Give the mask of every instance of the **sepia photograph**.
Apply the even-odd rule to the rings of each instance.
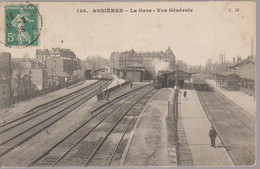
[[[30,1],[12,2],[7,0],[0,3],[0,166],[5,167],[127,167],[149,167],[153,166],[172,167],[188,166],[205,167],[221,167],[256,166],[256,3],[250,0],[240,1],[189,1],[105,2],[36,2]]]

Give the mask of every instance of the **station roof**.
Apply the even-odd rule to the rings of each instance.
[[[237,75],[237,74],[229,72],[218,72],[220,73],[215,73],[216,75],[221,76],[226,76],[233,75]]]
[[[160,71],[161,74],[166,75],[174,74],[178,72],[179,74],[179,72],[182,73],[189,75],[195,74],[198,72],[188,72],[181,70],[177,70],[173,71]]]
[[[214,73],[218,76],[225,76],[225,77],[230,75],[234,75],[238,76],[242,79],[255,80],[255,66],[253,65],[248,65],[246,66],[239,68],[241,69],[235,70],[237,71],[232,73],[230,72],[224,72]]]
[[[228,67],[231,68],[239,67],[246,63],[251,63],[255,64],[255,61],[253,59],[247,58],[245,59],[244,59],[231,65],[231,66]]]

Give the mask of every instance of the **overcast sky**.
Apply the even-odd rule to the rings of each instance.
[[[251,52],[251,37],[255,35],[255,13],[254,2],[244,2],[169,2],[151,3],[146,2],[122,3],[117,2],[113,3],[69,3],[65,2],[59,3],[38,3],[39,7],[39,11],[42,16],[43,22],[43,26],[40,37],[39,47],[15,48],[7,48],[0,44],[0,51],[11,52],[13,57],[22,57],[26,55],[29,57],[35,57],[35,50],[39,49],[55,47],[71,48],[79,58],[84,59],[88,56],[94,56],[99,55],[108,59],[113,51],[123,51],[133,49],[136,51],[165,51],[170,46],[177,59],[182,60],[189,64],[198,65],[206,63],[207,58],[218,60],[219,53],[225,53],[228,61],[239,54],[244,58],[248,56]],[[91,13],[94,8],[122,8],[125,10],[144,8],[142,9],[171,8],[191,8],[194,12],[180,13],[156,13]],[[77,9],[86,9],[89,13],[77,13]],[[3,39],[4,31],[2,23],[0,39]],[[240,12],[228,12],[229,9],[235,10],[235,8],[239,8]],[[3,15],[3,3],[0,11]],[[1,23],[4,21],[1,16]]]

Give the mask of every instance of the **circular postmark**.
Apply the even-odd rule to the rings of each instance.
[[[0,41],[0,43],[4,44],[6,47],[15,48],[24,48],[30,46],[39,46],[39,39],[43,24],[42,19],[42,17],[38,9],[38,5],[37,4],[33,4],[29,2],[4,2],[2,7],[4,19],[3,17],[3,25],[2,32],[1,32],[3,37]]]

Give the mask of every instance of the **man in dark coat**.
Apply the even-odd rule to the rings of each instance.
[[[212,125],[211,128],[209,132],[209,136],[211,140],[211,147],[214,147],[215,149],[215,142],[217,135],[217,133],[214,127]]]
[[[184,98],[186,98],[187,94],[187,91],[183,91],[185,92],[182,94],[184,94]]]

